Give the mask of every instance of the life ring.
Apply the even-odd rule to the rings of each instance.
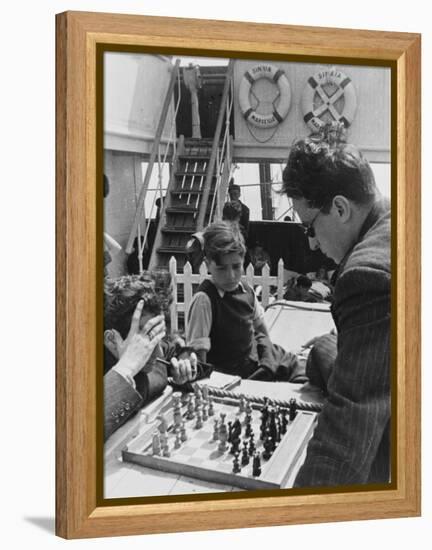
[[[357,101],[355,88],[353,83],[349,77],[341,71],[333,67],[319,71],[309,78],[302,95],[302,109],[305,122],[312,131],[318,131],[326,123],[319,117],[327,111],[328,111],[337,122],[342,122],[347,129],[353,122],[357,106]],[[324,88],[326,84],[334,84],[338,88],[330,97],[326,92]],[[344,98],[344,106],[340,113],[333,104],[343,96]],[[314,108],[314,101],[317,93],[320,97],[322,104]]]
[[[289,110],[291,102],[291,89],[288,79],[283,70],[267,63],[261,63],[246,71],[240,84],[239,91],[239,102],[241,111],[245,120],[257,127],[262,128],[271,128],[276,126],[284,120]],[[254,83],[261,78],[265,78],[272,81],[278,86],[279,92],[279,102],[277,108],[274,104],[272,113],[265,115],[259,114],[252,107],[249,98],[251,89]]]

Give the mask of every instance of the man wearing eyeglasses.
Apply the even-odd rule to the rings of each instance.
[[[390,479],[390,307],[391,301],[390,204],[380,196],[370,165],[357,148],[345,142],[341,134],[341,128],[326,126],[321,135],[299,140],[293,145],[283,175],[284,191],[292,200],[294,208],[301,220],[311,248],[320,250],[339,265],[336,273],[332,313],[337,329],[337,343],[336,358],[326,382],[327,399],[307,451],[306,459],[295,480],[295,487],[349,485],[371,483],[388,483]]]

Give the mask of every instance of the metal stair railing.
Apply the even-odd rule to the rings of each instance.
[[[205,183],[199,209],[197,220],[197,231],[202,231],[204,226],[204,222],[211,188],[212,180],[214,176],[217,155],[219,147],[219,143],[227,102],[232,81],[233,71],[233,60],[231,59],[228,65],[227,74],[224,86],[222,98],[211,152],[210,160],[207,169]]]
[[[209,220],[212,221],[214,216],[215,205],[217,208],[217,218],[221,218],[222,212],[222,205],[226,195],[229,178],[231,170],[233,144],[230,135],[230,119],[233,107],[234,98],[233,89],[233,80],[231,77],[230,82],[230,92],[227,99],[225,110],[225,129],[221,149],[217,148],[216,165],[216,182],[210,211]],[[223,181],[225,185],[221,185]]]
[[[143,243],[140,243],[140,222],[144,208],[145,199],[156,158],[158,155],[159,175],[159,187],[160,195],[162,198],[161,164],[160,161],[160,144],[168,113],[176,81],[178,82],[180,59],[177,59],[172,71],[171,77],[165,97],[154,140],[143,184],[140,191],[138,202],[134,219],[126,247],[126,253],[130,254],[133,249],[134,238],[138,235],[138,243],[139,249],[138,254],[140,273],[143,270],[142,261],[143,252],[145,248],[148,235],[149,224],[145,222],[145,229]],[[168,141],[165,148],[165,155],[163,164],[165,164],[171,142],[173,143],[174,157],[176,152],[176,140],[173,134],[176,117],[180,102],[180,93],[175,111]],[[156,197],[155,193],[152,204],[150,215],[154,208]]]

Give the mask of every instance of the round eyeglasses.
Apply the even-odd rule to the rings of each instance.
[[[307,223],[303,223],[302,222],[301,227],[307,237],[312,239],[315,238],[316,233],[315,232],[314,224],[318,216],[321,214],[322,210],[320,209],[311,221]]]

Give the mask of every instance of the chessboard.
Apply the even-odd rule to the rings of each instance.
[[[287,408],[270,406],[266,399],[263,404],[257,404],[242,397],[235,399],[210,396],[206,387],[195,386],[195,394],[173,393],[171,406],[153,422],[145,426],[137,436],[129,442],[122,452],[123,460],[161,471],[173,473],[250,490],[283,488],[293,472],[313,432],[316,422],[317,413],[297,409],[296,400],[291,400]]]

